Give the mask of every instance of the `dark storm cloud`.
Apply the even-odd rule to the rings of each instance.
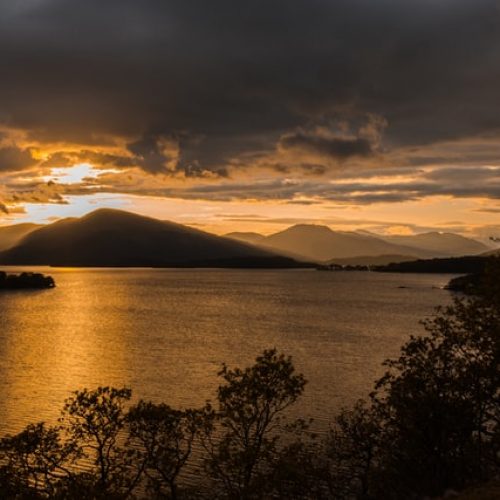
[[[300,132],[284,136],[280,141],[280,146],[285,149],[297,149],[306,152],[340,160],[355,156],[369,156],[372,152],[372,148],[370,143],[367,139],[356,138],[323,137],[316,135]]]
[[[171,134],[145,134],[139,140],[132,142],[127,145],[127,149],[133,156],[128,163],[141,168],[146,172],[153,174],[174,174],[181,171],[188,177],[202,177],[207,172],[203,167],[200,161],[193,155],[192,148],[200,139],[198,137],[187,134],[179,133]],[[211,172],[219,176],[227,177],[227,172],[225,168],[221,166],[212,165]],[[205,164],[210,157],[205,156]]]
[[[139,165],[149,173],[171,168],[184,169],[194,175],[207,169],[223,172],[228,162],[243,153],[272,151],[282,136],[327,117],[347,119],[371,112],[388,120],[385,138],[388,147],[430,143],[489,132],[500,128],[500,64],[500,30],[497,0],[255,0],[251,1],[207,0],[0,0],[0,56],[2,75],[0,82],[0,119],[14,127],[31,130],[37,140],[63,140],[93,145],[108,140],[110,135],[135,137],[130,148],[136,151]],[[366,137],[347,140],[289,136],[285,140],[338,157],[369,154],[372,144]],[[184,134],[177,165],[151,141],[156,137]]]
[[[37,161],[32,156],[31,152],[27,149],[22,149],[15,147],[5,147],[0,149],[0,172],[7,171],[16,171],[25,169],[33,166],[37,164]]]
[[[173,158],[170,158],[162,151],[156,138],[150,136],[129,144],[128,148],[140,161],[142,168],[146,171],[152,173],[158,173],[166,169],[167,162]]]

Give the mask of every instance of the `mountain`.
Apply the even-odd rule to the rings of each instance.
[[[41,225],[34,224],[30,223],[23,223],[9,226],[4,226],[0,227],[0,252],[7,249],[12,247],[18,243],[19,243],[22,238],[28,234],[41,227]]]
[[[224,235],[224,237],[243,242],[253,244],[258,244],[266,237],[258,233],[252,232],[233,232]]]
[[[500,256],[500,248],[494,248],[496,249],[491,249],[488,251],[482,254],[484,256]]]
[[[325,226],[304,224],[300,224],[266,237],[258,242],[259,246],[277,251],[290,256],[306,258],[321,262],[345,258],[388,255],[399,255],[417,258],[435,256],[430,252],[388,242],[372,235],[353,232],[342,232],[334,231]]]
[[[292,259],[280,256],[273,252],[170,222],[166,222],[118,210],[100,209],[80,218],[64,219],[36,230],[25,236],[18,245],[0,253],[0,264],[29,265],[80,266],[112,267],[166,267],[170,266],[231,267],[296,267],[301,265]]]
[[[334,231],[326,226],[302,224],[268,236],[250,232],[234,232],[222,237],[167,221],[162,221],[117,210],[101,209],[78,219],[65,219],[49,225],[21,224],[0,228],[0,263],[33,265],[44,264],[68,266],[199,266],[242,267],[291,267],[299,265],[293,260],[308,260],[349,265],[377,265],[421,259],[479,254],[487,252],[490,248],[477,241],[454,234],[433,232],[416,235],[381,236],[366,232],[348,232]]]
[[[488,251],[491,248],[480,242],[454,233],[428,232],[415,235],[402,235],[384,236],[383,239],[388,242],[406,246],[412,248],[429,251],[435,254],[435,256],[449,257],[471,255],[477,255]]]

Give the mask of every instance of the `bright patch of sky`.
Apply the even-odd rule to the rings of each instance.
[[[86,179],[95,179],[100,175],[106,173],[112,173],[117,172],[117,170],[111,169],[95,169],[91,164],[85,163],[80,164],[67,168],[60,168],[58,167],[52,168],[50,174],[43,177],[44,182],[53,181],[62,184],[75,184],[83,182]]]

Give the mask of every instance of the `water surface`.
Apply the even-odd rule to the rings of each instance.
[[[55,278],[57,286],[54,290],[0,292],[0,433],[18,431],[28,423],[40,420],[55,421],[63,401],[72,390],[100,385],[131,386],[135,396],[182,406],[200,405],[214,395],[220,363],[246,365],[265,348],[275,347],[293,356],[297,366],[310,380],[297,412],[314,417],[320,422],[327,422],[338,408],[368,394],[374,379],[382,373],[381,360],[397,354],[400,346],[411,334],[423,332],[418,320],[432,314],[435,306],[449,302],[451,294],[441,289],[450,279],[450,275],[417,275],[319,272],[310,270],[279,271],[231,270],[43,269]]]

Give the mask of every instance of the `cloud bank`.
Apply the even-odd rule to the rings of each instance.
[[[312,203],[319,199],[356,204],[417,200],[430,196],[472,197],[499,200],[498,167],[500,163],[500,3],[496,0],[306,0],[237,2],[226,0],[106,0],[0,0],[0,179],[3,207],[30,197],[60,203],[67,191],[86,193],[98,190],[189,198],[210,196],[214,199],[281,199],[297,203]],[[68,167],[86,161],[101,170],[116,169],[87,184],[62,188],[53,197],[44,180],[52,167]],[[366,181],[381,172],[391,181]],[[26,177],[37,186],[28,190]]]

